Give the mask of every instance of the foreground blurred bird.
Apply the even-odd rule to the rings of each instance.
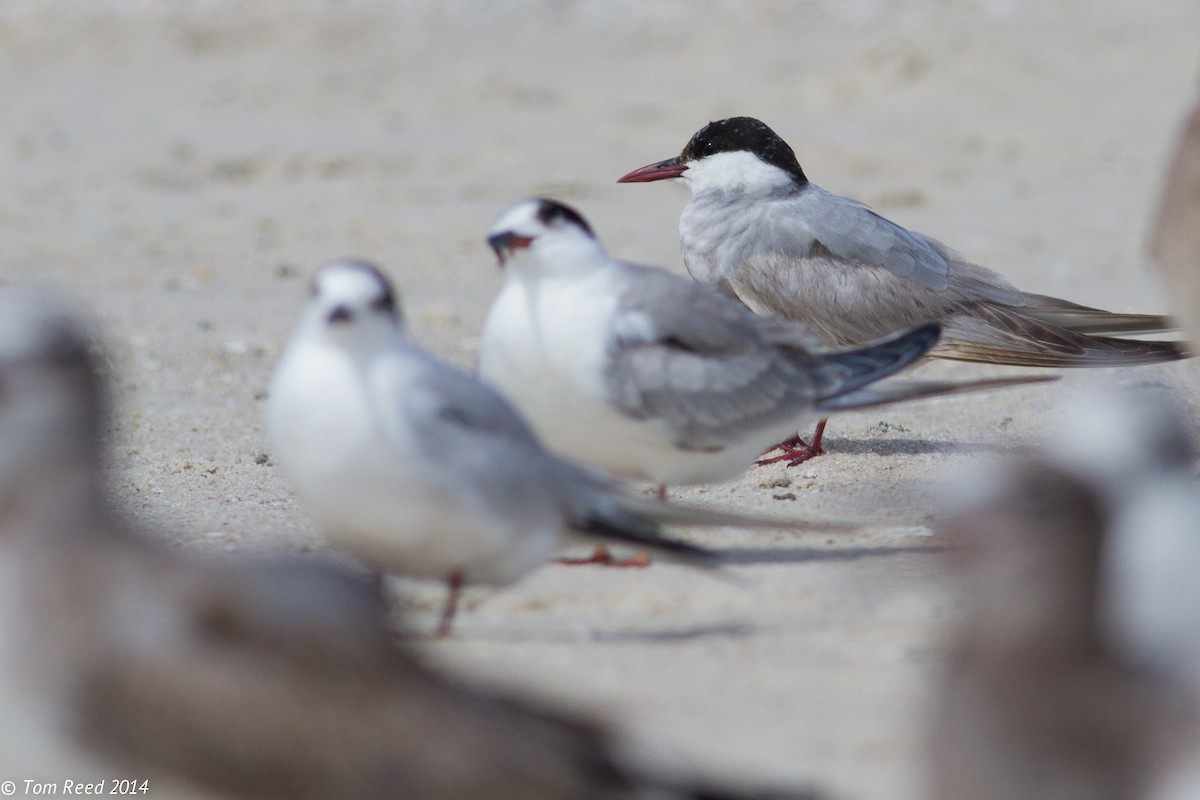
[[[879,382],[922,357],[938,340],[938,326],[931,324],[851,352],[825,353],[805,326],[761,317],[705,285],[660,269],[613,260],[579,213],[558,201],[536,198],[520,202],[499,215],[488,236],[505,272],[505,281],[484,325],[480,375],[507,393],[550,447],[620,477],[650,480],[661,486],[731,480],[746,470],[755,457],[812,417],[906,400],[1027,382],[1023,377],[961,384],[941,382]]]
[[[953,540],[952,555],[961,595],[961,619],[951,643],[932,720],[931,777],[933,800],[1118,800],[1196,796],[1179,788],[1179,777],[1195,764],[1198,753],[1195,708],[1169,686],[1143,679],[1124,667],[1105,638],[1098,611],[1102,552],[1111,521],[1103,495],[1077,475],[1045,460],[1029,460],[997,466],[976,478],[977,485],[942,528]]]
[[[1173,309],[1194,340],[1200,338],[1200,106],[1195,106],[1190,111],[1179,134],[1175,150],[1166,167],[1162,191],[1149,236],[1149,251],[1161,274],[1169,291],[1168,297]]]
[[[680,217],[679,234],[685,267],[694,278],[713,285],[760,313],[805,322],[827,347],[853,347],[924,324],[941,323],[943,332],[930,357],[1030,367],[1104,367],[1155,363],[1184,357],[1183,346],[1176,342],[1132,340],[1099,334],[1153,333],[1172,329],[1171,321],[1156,315],[1118,314],[1020,290],[996,272],[973,263],[939,241],[891,222],[857,201],[830,192],[807,179],[791,148],[763,122],[746,116],[709,123],[692,137],[679,155],[632,171],[618,182],[635,183],[679,178],[693,192]]]
[[[812,798],[810,792],[723,794],[719,789],[655,779],[630,770],[613,758],[608,737],[592,725],[524,703],[471,691],[441,677],[395,646],[376,592],[366,582],[331,566],[314,563],[219,562],[188,558],[148,543],[109,505],[102,476],[103,394],[86,333],[73,318],[40,296],[0,291],[0,573],[4,578],[0,623],[0,712],[5,714],[0,756],[5,775],[60,781],[66,776],[109,779],[134,774],[146,778],[153,797],[241,797],[271,800],[409,798],[428,800],[528,800],[688,798]]]
[[[549,453],[511,405],[492,388],[427,353],[407,336],[390,283],[373,265],[344,260],[323,267],[313,276],[311,297],[275,372],[266,416],[276,460],[323,534],[377,568],[413,576],[448,580],[451,590],[439,631],[448,632],[458,591],[463,583],[509,584],[556,555],[569,538],[581,536],[599,542],[631,544],[701,563],[713,563],[712,553],[662,536],[660,525],[776,525],[780,522],[665,504],[624,491],[609,479]]]
[[[1104,391],[1093,390],[1071,404],[1048,444],[1054,461],[1082,476],[1096,487],[1110,521],[1102,568],[1105,587],[1102,597],[1103,620],[1124,657],[1157,675],[1187,688],[1200,701],[1200,586],[1195,578],[1200,572],[1200,480],[1196,476],[1197,458],[1179,404],[1161,390],[1104,387]]]

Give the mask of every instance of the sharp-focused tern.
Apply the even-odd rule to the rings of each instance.
[[[1109,367],[1170,361],[1186,356],[1182,343],[1121,338],[1113,335],[1169,331],[1174,324],[1163,316],[1115,313],[1020,290],[997,272],[976,264],[939,241],[891,222],[857,201],[826,190],[808,179],[790,146],[763,122],[747,116],[711,122],[695,133],[679,155],[638,169],[618,179],[627,184],[679,178],[693,193],[679,220],[679,235],[684,264],[693,278],[713,285],[758,312],[806,323],[827,347],[855,347],[923,324],[940,323],[944,332],[929,357],[1029,367]],[[819,453],[820,426],[815,445],[796,455],[809,457]]]

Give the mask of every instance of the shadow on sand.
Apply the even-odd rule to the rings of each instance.
[[[729,565],[741,565],[854,561],[862,559],[914,554],[936,554],[944,551],[946,547],[938,545],[927,546],[898,546],[831,548],[736,548],[720,550],[719,555],[721,563]]]
[[[964,454],[985,453],[1002,454],[1011,452],[1011,448],[999,443],[970,443],[941,441],[913,438],[868,438],[826,438],[823,443],[827,453],[853,455],[872,454],[882,456],[889,456],[901,454],[915,455],[932,454]]]

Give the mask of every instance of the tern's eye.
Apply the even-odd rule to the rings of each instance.
[[[689,161],[695,161],[712,155],[717,152],[717,147],[715,141],[711,138],[696,137],[690,142],[681,155],[680,160],[685,163]]]

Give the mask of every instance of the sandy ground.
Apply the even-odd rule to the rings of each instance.
[[[687,193],[681,186],[616,186],[628,169],[672,155],[707,120],[743,113],[763,118],[792,144],[810,177],[999,269],[1025,288],[1119,310],[1154,311],[1169,307],[1141,250],[1166,151],[1196,84],[1200,7],[1184,0],[1039,3],[1032,0],[827,0],[823,2],[413,2],[173,3],[5,1],[0,8],[0,275],[6,283],[51,282],[89,308],[104,330],[117,394],[112,472],[119,497],[140,519],[183,547],[221,552],[322,548],[322,541],[271,465],[260,416],[271,369],[293,322],[312,268],[339,255],[373,258],[399,282],[414,334],[440,355],[470,367],[499,274],[482,238],[492,217],[518,197],[544,192],[578,205],[617,255],[680,269],[675,225]],[[942,481],[995,452],[1037,443],[1072,395],[1115,381],[1178,385],[1194,409],[1196,368],[1173,365],[1068,376],[1058,384],[846,416],[830,424],[830,456],[795,470],[762,468],[729,485],[676,493],[683,500],[805,517],[872,520],[877,526],[854,535],[718,532],[694,538],[731,552],[739,585],[666,564],[639,571],[548,566],[505,592],[472,592],[456,638],[421,645],[454,670],[497,685],[529,688],[614,724],[635,756],[664,768],[745,780],[820,785],[836,797],[899,800],[922,797],[923,719],[953,602],[933,531]],[[429,630],[440,591],[403,583],[410,628]],[[981,376],[998,370],[946,364],[924,368],[929,375]]]

